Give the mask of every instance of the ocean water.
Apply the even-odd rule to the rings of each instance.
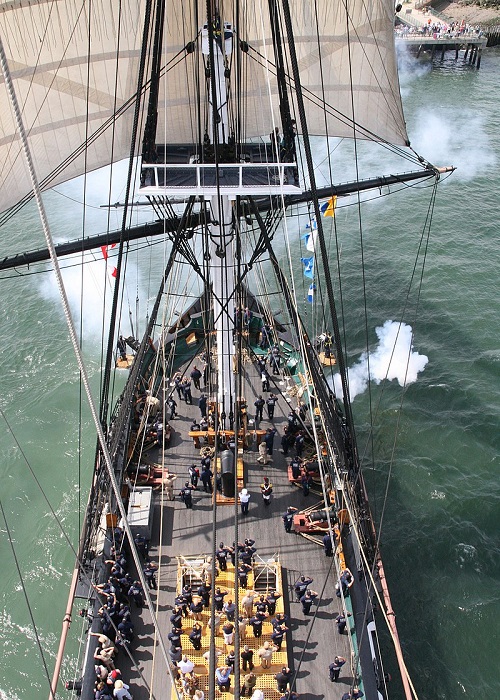
[[[373,511],[381,526],[381,547],[407,665],[420,698],[500,697],[498,672],[500,599],[499,490],[500,335],[498,281],[500,246],[498,242],[500,135],[499,98],[500,50],[487,50],[479,71],[448,58],[433,65],[402,55],[401,85],[410,136],[415,150],[436,164],[457,166],[457,171],[438,188],[422,283],[407,289],[432,192],[422,183],[397,196],[383,197],[363,214],[369,348],[372,353],[381,341],[375,329],[402,318],[412,332],[418,370],[403,392],[396,379],[362,385],[352,403]],[[2,279],[0,405],[7,422],[0,416],[1,517],[0,624],[0,700],[47,697],[74,558],[66,539],[77,541],[94,451],[94,437],[63,318],[50,279],[33,268]],[[81,296],[79,266],[68,266],[65,274],[76,319],[82,323],[82,345],[94,391],[97,395],[102,348],[99,341],[103,307],[109,307],[111,288],[94,284],[103,261],[86,267]],[[341,262],[344,274],[344,319],[352,377],[366,344],[361,318],[359,246],[348,234],[341,241]],[[46,197],[53,232],[61,240],[77,235],[82,219],[78,213],[79,185],[73,183]],[[144,315],[154,293],[150,264],[138,255],[132,266],[132,280],[124,297],[124,313]],[[35,212],[26,210],[2,235],[2,254],[44,245]],[[71,664],[78,652],[80,619],[75,619],[63,676],[71,676]],[[103,231],[99,191],[86,212]],[[337,210],[338,223],[348,223],[356,209],[347,207]],[[370,402],[375,416],[373,435],[368,427]],[[371,173],[387,171],[382,160]]]

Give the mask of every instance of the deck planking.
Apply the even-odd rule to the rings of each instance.
[[[256,541],[257,555],[264,560],[278,556],[282,569],[284,611],[289,617],[286,644],[289,665],[296,675],[294,689],[301,698],[339,700],[353,683],[350,665],[350,653],[347,636],[337,634],[335,619],[342,606],[335,594],[336,571],[333,558],[325,558],[322,548],[298,534],[285,532],[281,516],[290,504],[300,509],[316,504],[321,507],[321,495],[312,491],[306,498],[299,488],[289,483],[286,458],[278,451],[289,408],[284,396],[280,396],[272,423],[264,417],[259,428],[277,427],[272,462],[265,466],[257,462],[258,453],[256,443],[244,451],[245,485],[251,495],[248,515],[242,516],[238,508],[238,541],[250,537]],[[213,551],[212,496],[203,492],[201,481],[193,495],[193,509],[187,509],[177,496],[188,476],[188,466],[194,462],[199,463],[199,453],[188,433],[194,418],[198,419],[200,414],[196,403],[200,392],[193,389],[193,405],[177,400],[178,417],[171,422],[173,432],[170,446],[164,452],[165,467],[179,476],[175,483],[176,500],[170,501],[156,493],[153,533],[149,557],[159,563],[158,591],[151,591],[161,631],[168,649],[169,619],[176,595],[178,555],[210,555]],[[123,657],[118,660],[124,679],[128,681],[135,700],[150,698],[165,699],[172,697],[170,677],[157,642],[152,639],[153,628],[148,609],[144,608],[141,615],[134,618],[136,637],[132,646],[132,652],[147,686],[143,683],[136,668],[131,668],[129,660]],[[320,594],[319,606],[313,606],[311,615],[305,616],[293,593],[293,585],[302,573],[315,579],[311,587]],[[231,544],[234,540],[235,505],[218,506],[216,513],[216,545],[221,541]],[[249,381],[246,391],[249,415],[253,415],[253,404],[261,390],[257,367],[246,364],[245,373]],[[335,684],[329,680],[328,667],[337,653],[348,660]],[[260,485],[264,476],[269,476],[273,487],[272,505],[265,507],[260,494]],[[187,635],[192,627],[192,621],[183,627],[182,649],[188,653],[193,649]],[[271,391],[280,394],[285,385],[278,376],[271,376]],[[217,689],[216,697],[236,697],[233,675],[230,692],[221,694]],[[282,696],[274,689],[265,689],[265,697],[275,700]],[[260,647],[269,636],[264,635],[251,646]],[[244,644],[254,638],[249,626]],[[221,635],[217,640],[217,646],[225,650]],[[274,664],[272,674],[280,670],[281,664]],[[161,453],[154,460],[161,462]],[[256,663],[257,676],[261,673]]]

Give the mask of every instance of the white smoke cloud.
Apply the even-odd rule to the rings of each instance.
[[[107,328],[111,309],[115,279],[111,276],[111,272],[116,262],[116,257],[110,255],[107,266],[98,248],[94,256],[87,254],[85,264],[62,268],[62,275],[73,319],[78,329],[81,318],[84,337],[90,340],[101,338],[102,328]],[[58,287],[53,273],[49,273],[44,279],[40,288],[40,292],[43,298],[54,303],[54,307],[62,312]],[[127,267],[127,283],[130,287],[135,299],[136,272],[135,267],[128,262]],[[129,328],[124,329],[128,335]]]
[[[411,52],[404,40],[396,40],[396,47],[398,67],[398,72],[402,97],[405,98],[411,93],[413,83],[432,71],[432,61],[419,61]]]
[[[370,379],[378,385],[383,379],[396,380],[402,387],[416,381],[418,373],[424,369],[428,361],[428,357],[412,350],[412,327],[406,324],[402,324],[388,320],[383,325],[375,329],[379,341],[375,351],[362,354],[358,362],[348,369],[348,380],[351,400],[365,391]],[[340,374],[335,374],[334,379],[335,392],[338,396],[342,396]],[[370,374],[368,377],[368,365]]]
[[[412,140],[413,145],[417,151],[421,153],[432,154],[432,162],[446,165],[451,164],[458,168],[454,177],[464,180],[470,180],[489,169],[493,169],[496,164],[496,157],[490,143],[488,135],[484,116],[469,109],[464,109],[459,113],[446,109],[434,110],[423,110],[418,112]],[[472,133],[474,138],[469,138]]]

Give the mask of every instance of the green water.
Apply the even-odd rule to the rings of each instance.
[[[450,59],[428,71],[425,64],[405,60],[402,87],[409,131],[415,149],[437,164],[455,164],[459,170],[439,188],[417,315],[414,292],[404,320],[413,328],[415,350],[429,359],[418,380],[407,387],[401,412],[401,390],[396,381],[372,385],[372,406],[378,406],[373,441],[377,460],[372,468],[368,436],[368,392],[359,395],[353,402],[361,452],[366,453],[366,476],[375,517],[383,520],[381,546],[407,664],[420,698],[500,697],[500,682],[497,674],[500,563],[498,534],[500,501],[497,471],[499,466],[500,350],[497,282],[500,248],[498,241],[500,132],[498,111],[500,51],[488,50],[479,71],[457,65]],[[13,276],[2,282],[0,402],[20,444],[65,532],[74,543],[79,529],[78,510],[84,506],[95,441],[85,406],[79,453],[79,380],[62,315],[50,282],[42,275]],[[74,556],[4,422],[0,431],[1,498],[49,673],[53,666]],[[400,316],[431,191],[420,185],[421,192],[383,198],[364,214],[366,274],[370,344],[376,346],[375,328]],[[0,699],[48,697],[48,684],[5,526],[1,520]],[[347,235],[342,241],[342,263],[346,277],[344,290],[350,367],[365,348],[364,331],[360,326],[360,279],[357,242]],[[101,363],[99,334],[104,297],[109,305],[109,290],[101,290],[83,308],[83,350],[95,392]],[[2,253],[43,245],[35,213],[27,212],[2,234]],[[80,227],[75,202],[54,193],[46,201],[56,236],[69,239]],[[152,294],[152,274],[145,256],[131,264],[142,271],[124,301],[134,309],[138,289],[142,315]],[[79,309],[79,269],[67,271],[73,307]],[[67,668],[78,652],[78,634],[74,634]],[[102,212],[92,207],[89,211],[102,231]],[[392,473],[385,507],[384,496],[388,470]],[[394,427],[399,420],[400,433],[394,449]],[[339,222],[352,216],[347,210],[338,212]],[[373,172],[385,172],[384,163],[376,163]],[[91,273],[84,283],[90,291]]]

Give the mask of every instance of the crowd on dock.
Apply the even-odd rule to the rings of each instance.
[[[464,38],[462,39],[481,37],[483,33],[479,26],[474,26],[469,24],[464,21],[460,22],[456,21],[449,23],[443,22],[434,18],[428,18],[425,24],[417,26],[409,26],[403,23],[396,26],[395,29],[396,35],[402,37],[410,37],[414,36],[438,39],[449,39]]]

